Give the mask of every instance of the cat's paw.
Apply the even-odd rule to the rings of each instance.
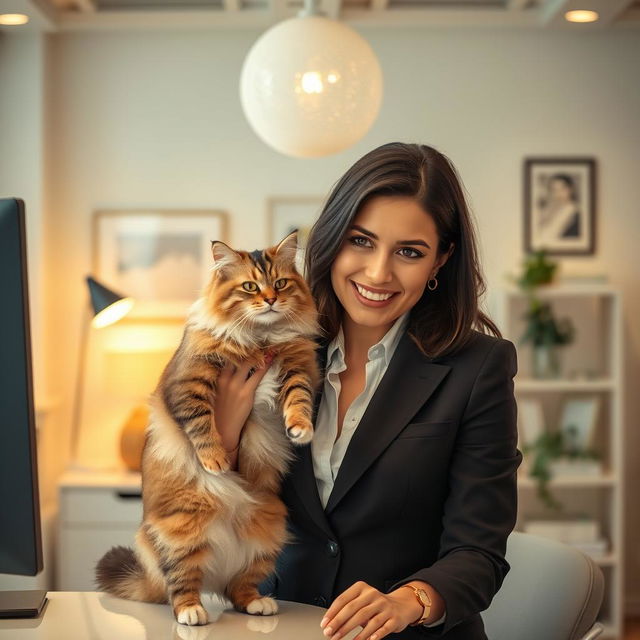
[[[205,609],[200,604],[183,607],[179,610],[175,612],[177,622],[184,625],[206,625],[208,622],[208,615]]]
[[[313,427],[310,421],[305,421],[299,420],[286,428],[286,432],[291,441],[295,444],[305,444],[311,441],[313,437]]]
[[[205,471],[213,475],[217,475],[225,472],[230,469],[230,463],[225,451],[221,447],[219,448],[205,450],[198,452],[198,457]]]
[[[278,606],[275,600],[269,597],[262,597],[252,600],[246,607],[246,612],[253,615],[272,615],[278,613]]]

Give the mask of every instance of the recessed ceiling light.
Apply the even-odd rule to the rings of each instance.
[[[16,14],[9,13],[5,14],[0,14],[0,25],[9,25],[13,26],[26,24],[29,20],[29,16],[22,14]]]
[[[567,21],[584,23],[597,21],[599,19],[599,15],[596,11],[588,10],[573,10],[565,12],[565,18]]]

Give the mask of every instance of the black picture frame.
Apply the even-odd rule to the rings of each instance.
[[[529,253],[543,249],[551,256],[582,256],[596,254],[596,160],[590,157],[531,157],[524,160],[524,252]]]

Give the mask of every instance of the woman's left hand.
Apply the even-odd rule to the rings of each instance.
[[[354,640],[379,640],[389,634],[401,631],[418,618],[422,612],[417,601],[408,589],[394,591],[390,594],[385,594],[361,581],[354,584],[337,597],[327,611],[321,623],[325,635],[333,640],[343,637],[359,625],[364,629],[352,639]],[[403,590],[410,594],[409,599],[404,595]]]

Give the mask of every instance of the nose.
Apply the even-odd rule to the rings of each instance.
[[[265,300],[268,304],[272,306],[275,302],[277,298],[275,297],[271,297],[269,298],[265,298]]]
[[[365,274],[370,281],[371,284],[380,284],[389,282],[392,278],[392,276],[389,257],[384,253],[380,251],[375,254],[370,256],[365,268]]]

